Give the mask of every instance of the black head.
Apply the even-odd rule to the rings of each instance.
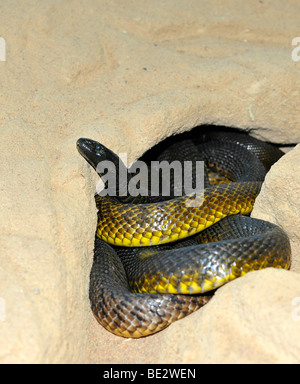
[[[108,159],[108,155],[110,151],[104,146],[98,142],[93,140],[84,138],[80,138],[77,142],[77,148],[79,152],[94,169],[96,170],[97,166],[100,162]]]

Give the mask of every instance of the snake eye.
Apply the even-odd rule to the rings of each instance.
[[[105,152],[103,148],[99,143],[98,145],[96,145],[95,149],[95,153],[98,157],[99,156],[103,157],[105,154]]]

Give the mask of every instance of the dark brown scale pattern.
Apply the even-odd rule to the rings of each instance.
[[[195,311],[207,303],[210,299],[212,295],[198,295],[194,296],[150,294],[146,295],[138,293],[132,293],[127,282],[127,277],[123,266],[115,250],[109,245],[100,239],[96,239],[95,246],[95,255],[90,277],[90,298],[93,313],[100,324],[109,331],[117,335],[125,337],[137,338],[155,333],[167,327],[173,322],[182,318]]]
[[[288,268],[290,261],[290,249],[288,237],[281,228],[273,224],[243,216],[238,215],[228,217],[208,229],[195,238],[200,242],[204,242],[208,240],[211,244],[192,245],[176,249],[159,251],[159,246],[151,257],[142,257],[142,253],[137,250],[133,252],[127,252],[125,248],[120,248],[118,253],[127,272],[127,276],[131,289],[137,292],[148,292],[173,293],[176,289],[177,293],[187,294],[205,293],[231,280],[251,271],[269,267]]]

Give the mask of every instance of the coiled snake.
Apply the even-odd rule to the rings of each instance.
[[[94,260],[90,278],[90,298],[92,310],[99,323],[109,331],[119,336],[137,338],[155,333],[200,308],[210,300],[214,289],[251,271],[269,267],[288,268],[290,264],[290,243],[284,231],[274,224],[244,216],[250,213],[266,172],[282,155],[281,151],[244,133],[211,129],[205,132],[199,130],[181,140],[180,135],[172,139],[166,149],[149,152],[155,159],[182,162],[186,160],[205,161],[206,167],[204,192],[195,198],[190,195],[175,196],[176,180],[170,179],[171,190],[169,196],[150,196],[133,196],[119,192],[125,189],[121,182],[116,185],[116,197],[97,195],[98,221]],[[100,143],[87,139],[80,139],[77,143],[78,152],[104,177],[104,173],[97,168],[100,161],[109,160],[115,165],[116,173],[127,172],[126,188],[132,176],[115,154]],[[221,174],[221,183],[211,185],[215,172]],[[196,168],[192,167],[188,176],[194,181],[196,175]]]

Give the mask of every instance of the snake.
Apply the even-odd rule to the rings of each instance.
[[[193,165],[186,176],[195,183],[198,169],[194,166],[198,160],[205,162],[203,189],[198,193],[188,193],[182,187],[182,194],[177,197],[176,190],[177,185],[174,175],[170,175],[170,190],[168,195],[154,194],[140,184],[140,190],[148,193],[131,195],[128,189],[129,183],[134,177],[132,169],[127,167],[115,153],[97,141],[82,138],[77,141],[77,150],[104,181],[106,194],[95,194],[95,200],[98,213],[93,264],[91,269],[89,294],[92,312],[99,323],[109,332],[125,338],[139,338],[155,334],[207,304],[212,298],[216,289],[229,282],[250,272],[270,267],[288,269],[291,261],[291,246],[286,232],[278,225],[249,217],[265,177],[271,166],[283,156],[283,152],[271,144],[261,141],[247,133],[219,128],[209,129],[170,137],[140,158],[149,165],[153,160],[170,162],[191,160]],[[117,180],[113,190],[109,189],[104,170],[98,166],[106,161],[114,165],[115,175],[126,174],[125,182]],[[150,183],[153,173],[148,172]]]

